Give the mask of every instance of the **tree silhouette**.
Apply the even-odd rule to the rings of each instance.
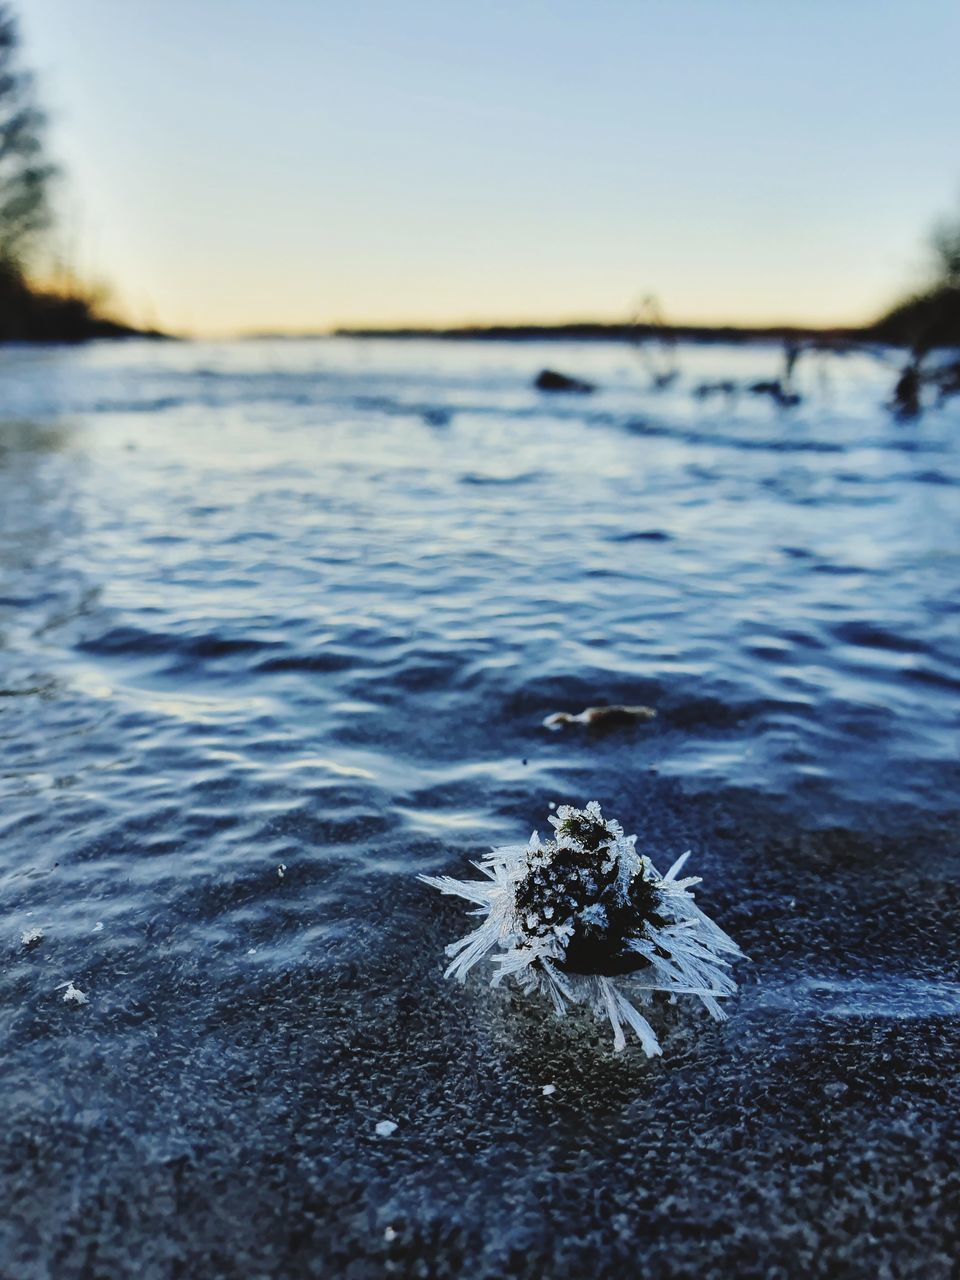
[[[20,66],[20,34],[12,5],[0,0],[0,343],[11,341],[75,342],[97,337],[126,336],[135,330],[102,314],[103,294],[70,277],[60,291],[42,287],[36,280],[37,252],[52,221],[51,188],[59,169],[48,160],[45,147],[46,115],[36,103],[34,77]]]
[[[19,66],[20,37],[17,21],[9,5],[0,2],[0,269],[7,275],[21,276],[40,235],[50,224],[50,186],[57,168],[46,159],[44,144],[46,116],[35,103],[33,76]]]
[[[942,219],[936,226],[931,236],[931,242],[938,279],[938,284],[951,287],[960,287],[960,215],[952,218]]]
[[[929,236],[930,268],[927,286],[902,301],[870,327],[871,335],[886,341],[901,344],[911,349],[915,366],[933,348],[960,347],[960,214],[940,219]]]

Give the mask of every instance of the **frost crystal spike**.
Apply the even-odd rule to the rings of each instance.
[[[648,1057],[662,1052],[654,1031],[633,1003],[648,1003],[655,992],[697,996],[716,1020],[726,1016],[718,1001],[735,993],[737,986],[728,972],[732,958],[743,955],[736,943],[696,906],[690,890],[700,877],[677,879],[689,855],[684,853],[662,877],[647,856],[636,853],[636,836],[625,837],[619,822],[603,819],[599,803],[591,802],[582,810],[563,805],[549,818],[555,837],[543,844],[535,831],[528,845],[498,847],[474,865],[486,877],[480,882],[421,875],[419,879],[444,893],[463,897],[480,908],[472,914],[486,917],[476,930],[445,948],[451,961],[445,973],[463,983],[469,970],[488,954],[497,967],[492,986],[511,976],[526,993],[539,992],[549,997],[557,1014],[563,1015],[569,1002],[584,1002],[612,1024],[616,1053],[625,1048],[624,1024],[636,1034]]]

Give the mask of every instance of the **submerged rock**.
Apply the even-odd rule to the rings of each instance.
[[[595,385],[551,369],[543,369],[536,377],[534,385],[538,390],[551,392],[592,393],[595,389]]]

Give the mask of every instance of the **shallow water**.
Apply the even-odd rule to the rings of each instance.
[[[0,1186],[0,1276],[384,1275],[952,1275],[960,1226],[957,720],[960,709],[960,404],[906,425],[886,413],[892,366],[876,356],[803,356],[798,372],[804,403],[787,411],[748,393],[697,400],[697,382],[776,376],[776,348],[681,348],[678,381],[658,392],[634,352],[612,345],[323,341],[0,350]],[[598,799],[663,867],[689,847],[701,902],[751,955],[728,1023],[717,1026],[683,1006],[661,1012],[663,1059],[611,1055],[606,1031],[483,987],[442,982],[442,948],[467,923],[460,907],[416,884],[417,871],[460,873],[486,847],[545,829],[549,803]],[[547,714],[608,702],[650,704],[658,718],[631,728],[544,730]],[[596,396],[544,396],[529,385],[544,364],[599,382]],[[62,1002],[68,979],[90,996],[83,1008]]]

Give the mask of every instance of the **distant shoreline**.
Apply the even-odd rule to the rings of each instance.
[[[338,327],[332,336],[365,339],[425,339],[459,341],[594,341],[637,342],[651,340],[733,344],[761,341],[791,341],[840,348],[853,344],[880,340],[874,327],[842,327],[820,328],[791,325],[779,325],[744,327],[732,325],[686,325],[664,326],[590,322],[571,322],[562,324],[537,324],[441,327]]]
[[[917,358],[934,349],[960,349],[960,286],[948,283],[908,298],[883,315],[866,324],[855,326],[808,326],[785,323],[762,325],[706,324],[608,323],[592,321],[573,321],[560,324],[509,324],[432,327],[413,326],[377,327],[344,326],[335,329],[335,336],[366,338],[533,341],[540,340],[614,341],[618,342],[677,341],[724,344],[744,344],[754,342],[781,342],[841,351],[864,345],[880,345],[911,349]]]
[[[108,319],[88,315],[80,314],[47,316],[42,323],[12,329],[0,321],[0,348],[15,345],[77,345],[91,340],[228,341],[312,341],[342,338],[361,340],[516,342],[674,343],[689,342],[707,345],[746,345],[752,343],[789,343],[841,353],[868,346],[909,349],[915,345],[911,338],[883,321],[860,327],[818,327],[794,325],[747,326],[725,325],[661,325],[588,322],[545,324],[431,327],[341,327],[331,330],[292,332],[260,331],[212,338],[139,328]],[[933,341],[925,349],[953,349],[958,344],[948,341]]]

